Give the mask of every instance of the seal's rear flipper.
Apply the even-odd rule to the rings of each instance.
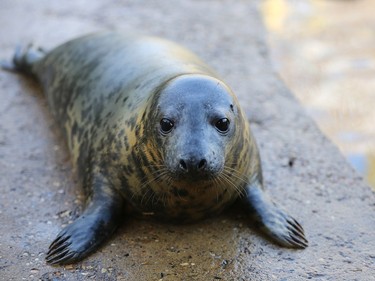
[[[6,61],[2,60],[0,63],[1,68],[7,71],[20,72],[31,75],[34,75],[32,67],[33,67],[34,63],[38,61],[44,57],[46,53],[43,49],[39,48],[34,48],[32,44],[30,44],[25,47],[17,46],[12,61]]]

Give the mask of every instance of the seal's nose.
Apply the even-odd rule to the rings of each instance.
[[[200,172],[204,171],[207,165],[207,160],[203,158],[204,159],[199,159],[191,158],[189,159],[180,159],[179,163],[179,167],[181,171],[186,172]]]

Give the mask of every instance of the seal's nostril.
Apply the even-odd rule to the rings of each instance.
[[[181,159],[179,163],[180,163],[180,168],[183,170],[187,171],[188,170],[186,162],[182,159]]]
[[[207,163],[206,159],[202,159],[199,163],[198,165],[198,169],[200,169],[200,170],[204,168],[207,164]]]
[[[207,164],[207,160],[205,159],[198,160],[198,161],[193,158],[191,159],[185,159],[187,160],[181,159],[179,161],[179,167],[180,171],[184,172],[195,172],[202,171],[206,168]]]

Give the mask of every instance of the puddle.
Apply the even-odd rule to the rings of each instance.
[[[343,1],[338,0],[263,0],[261,7],[267,29],[273,62],[281,77],[305,107],[307,111],[315,120],[321,129],[340,149],[357,171],[362,174],[369,184],[375,189],[375,116],[375,54],[375,18],[372,13],[375,9],[375,2],[371,0]]]

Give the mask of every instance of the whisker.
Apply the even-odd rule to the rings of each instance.
[[[233,182],[231,178],[232,174],[227,174],[224,172],[222,173],[221,174],[222,179],[226,181],[230,186],[228,187],[232,187],[234,191],[236,191],[237,194],[241,197],[243,197],[245,195],[243,190],[242,190]]]
[[[226,173],[229,172],[228,174],[229,176],[233,176],[237,179],[241,181],[246,184],[250,183],[249,182],[247,177],[242,175],[243,174],[241,174],[235,169],[231,168],[227,166],[224,166],[224,170],[222,170]]]
[[[160,169],[150,172],[152,171],[148,171],[147,175],[146,175],[140,180],[143,185],[143,181],[147,179],[150,175],[152,176],[156,174],[158,174],[162,172],[167,171],[167,169],[165,168],[161,169]]]
[[[217,203],[219,203],[219,191],[223,191],[227,189],[227,184],[226,186],[225,181],[222,177],[218,176],[220,177],[214,178],[214,185],[216,186],[215,190],[216,188]]]
[[[155,181],[166,175],[169,172],[166,170],[158,170],[160,171],[156,171],[152,173],[151,172],[151,176],[154,176],[155,174],[155,177],[151,178],[148,180],[142,183],[141,184],[140,188],[142,189],[146,186]]]
[[[150,175],[154,175],[155,176],[141,184],[140,189],[142,190],[146,189],[146,190],[142,197],[141,202],[142,206],[144,204],[147,206],[151,199],[151,204],[153,205],[159,201],[159,197],[157,193],[149,187],[150,188],[146,188],[148,185],[154,182],[160,182],[164,179],[166,178],[168,179],[169,178],[167,169],[163,169],[154,172]],[[145,203],[143,203],[144,201],[146,199]]]

